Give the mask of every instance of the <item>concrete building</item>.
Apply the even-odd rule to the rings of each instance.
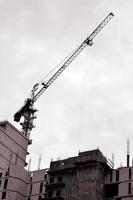
[[[115,200],[113,199],[120,200],[133,200],[133,167],[121,167],[113,170],[111,170],[106,174],[105,179],[104,189],[105,193],[104,195],[106,200]]]
[[[27,182],[29,181],[30,177],[30,173],[26,173],[28,172],[23,168],[27,165],[26,161],[26,155],[28,154],[27,149],[29,144],[31,144],[31,140],[27,138],[11,124],[9,122],[5,121],[0,123],[0,184],[0,199],[11,199],[9,200],[16,199],[25,200],[25,195],[27,192]]]
[[[46,198],[46,186],[48,182],[48,175],[47,173],[48,169],[40,169],[42,170],[38,170],[30,172],[31,175],[30,182],[28,185],[28,200],[40,200],[44,198],[45,196]]]
[[[47,199],[51,200],[52,199],[78,200],[103,200],[104,196],[104,185],[105,173],[111,169],[111,168],[107,160],[102,154],[99,150],[92,150],[94,151],[90,151],[79,153],[78,157],[73,157],[63,160],[51,162],[50,168],[48,174],[49,172],[49,182],[47,186]]]
[[[79,155],[75,157],[70,158],[63,160],[55,161],[51,162],[50,168],[48,174],[49,172],[49,181],[47,185],[47,200],[87,200],[133,200],[133,167],[122,167],[117,169],[113,169],[113,163],[105,158],[101,152],[97,149],[95,150],[79,153]]]
[[[0,162],[0,169],[9,170],[7,169],[11,166],[20,166],[23,168],[27,165],[26,161],[26,157],[29,153],[27,152],[28,146],[29,145],[30,145],[32,141],[24,136],[20,131],[15,128],[12,124],[7,121],[3,121],[5,122],[0,122]]]
[[[34,171],[30,171],[25,169],[26,164],[26,156],[29,154],[27,150],[32,141],[24,135],[11,124],[7,121],[5,121],[0,123],[0,199],[9,200],[77,200],[133,200],[133,166],[130,166],[129,162],[130,158],[129,151],[129,147],[127,150],[127,166],[114,169],[113,167],[113,163],[109,160],[102,154],[100,150],[96,149],[91,151],[81,152],[77,156],[62,160],[52,161],[49,169],[41,169]]]
[[[47,181],[47,170],[44,170],[46,169],[30,172],[25,169],[26,164],[27,166],[26,160],[26,156],[29,154],[27,150],[32,141],[28,138],[26,137],[18,130],[11,124],[7,121],[5,121],[0,123],[0,199],[13,200],[37,200],[44,196],[45,190],[45,185]]]

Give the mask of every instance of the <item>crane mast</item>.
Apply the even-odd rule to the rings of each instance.
[[[107,23],[111,20],[114,15],[113,13],[109,13],[108,15],[101,23],[92,33],[92,34],[85,39],[80,46],[76,48],[76,49],[66,60],[56,72],[45,82],[35,84],[31,92],[31,93],[30,97],[26,99],[24,104],[21,109],[17,112],[15,113],[14,117],[14,121],[19,122],[22,116],[23,118],[24,116],[24,121],[19,124],[22,126],[22,130],[23,134],[27,137],[29,137],[30,133],[30,132],[34,127],[33,122],[36,117],[35,114],[37,110],[35,109],[34,108],[34,104],[35,102],[43,93],[57,78],[69,65],[80,53],[87,45],[92,46],[93,44],[93,40],[98,33],[102,30]]]

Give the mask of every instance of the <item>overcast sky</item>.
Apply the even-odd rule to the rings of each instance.
[[[41,153],[42,159],[41,168],[48,167],[51,159],[64,158],[77,155],[79,151],[87,151],[98,147],[110,159],[113,151],[115,154],[115,161],[116,167],[121,164],[126,165],[126,140],[130,137],[131,155],[133,151],[133,55],[133,39],[132,35],[133,31],[133,0],[92,0],[11,0],[0,0],[0,90],[1,94],[0,99],[0,121],[7,120],[20,129],[17,123],[13,121],[13,114],[20,108],[30,92],[34,84],[39,81],[63,59],[93,31],[111,11],[116,15],[96,37],[92,47],[86,47],[82,53],[77,57],[57,80],[48,89],[38,100],[35,105],[38,110],[38,116],[35,121],[36,127],[31,134],[33,142],[29,149],[32,160],[31,169],[37,169],[38,158]]]

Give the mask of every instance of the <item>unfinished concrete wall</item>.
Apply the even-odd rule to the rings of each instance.
[[[52,162],[51,163],[49,173],[50,178],[49,183],[47,186],[48,192],[48,199],[53,198],[59,198],[57,197],[63,198],[66,200],[103,200],[103,193],[104,177],[105,167],[109,168],[108,164],[106,163],[106,159],[99,150],[95,150],[86,152],[79,153],[78,157],[74,157],[63,160]]]
[[[123,167],[116,169],[112,169],[112,172],[108,174],[106,174],[105,183],[105,196],[107,199],[110,198],[110,200],[112,199],[112,200],[116,198],[120,198],[121,200],[130,198],[130,200],[133,198],[133,167]],[[113,180],[109,181],[109,177],[111,173],[112,175],[112,179]]]
[[[27,193],[31,200],[37,200],[40,198],[38,197],[43,198],[45,197],[46,190],[46,186],[48,179],[47,169],[40,169],[42,170],[38,170],[30,172],[30,181],[27,188],[28,188]]]
[[[27,188],[27,184],[29,181],[30,177],[30,173],[28,172],[24,169],[25,165],[25,161],[27,153],[27,150],[28,146],[31,142],[30,140],[26,138],[23,134],[7,121],[3,121],[5,122],[0,122],[0,172],[2,175],[0,178],[0,198],[2,199],[19,200],[23,200],[26,198]]]
[[[25,160],[26,158],[28,145],[29,145],[31,141],[28,139],[20,132],[13,126],[8,122],[6,121],[4,122],[0,122],[0,168],[2,169],[6,169],[10,166],[8,165],[16,165],[24,167],[25,165]]]

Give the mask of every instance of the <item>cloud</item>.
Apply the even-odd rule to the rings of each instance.
[[[0,110],[1,110],[0,117],[2,121],[4,117],[13,123],[13,115],[22,104],[32,88],[34,84],[46,75],[51,70],[79,44],[84,40],[87,34],[90,34],[109,12],[113,11],[115,16],[99,34],[95,39],[94,46],[86,48],[71,64],[47,91],[38,100],[35,105],[39,111],[37,114],[36,126],[31,135],[33,138],[33,143],[30,148],[31,155],[33,156],[33,168],[36,167],[36,161],[39,156],[39,152],[44,154],[44,167],[49,165],[50,158],[65,157],[77,154],[78,150],[87,150],[99,146],[103,153],[111,156],[112,151],[116,151],[117,166],[121,159],[124,161],[126,137],[132,138],[132,116],[133,118],[132,105],[133,97],[132,92],[133,86],[132,76],[133,72],[132,67],[132,56],[133,42],[132,35],[133,27],[130,19],[132,19],[132,3],[130,0],[126,1],[114,0],[109,2],[104,0],[100,1],[76,0],[34,1],[24,1],[14,0],[12,1],[0,1],[1,5],[0,38],[0,89],[1,93]]]

